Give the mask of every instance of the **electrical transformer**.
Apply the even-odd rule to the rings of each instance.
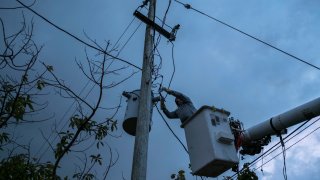
[[[131,92],[125,92],[125,91],[121,94],[127,98],[127,105],[123,123],[122,125],[125,132],[133,136],[137,135],[136,134],[136,130],[138,114],[139,107],[140,101],[140,90],[135,90]],[[150,107],[151,111],[150,112],[152,118],[152,111],[153,103],[150,103],[151,106]],[[159,99],[159,97],[152,99],[152,102],[158,101]],[[151,124],[149,127],[149,132],[151,129]],[[153,93],[152,96],[153,98]]]
[[[136,127],[138,114],[139,103],[140,95],[140,90],[135,90],[131,92],[123,92],[123,96],[127,97],[127,105],[126,112],[124,117],[124,121],[122,125],[124,130],[129,134],[133,136],[135,136],[136,131]]]

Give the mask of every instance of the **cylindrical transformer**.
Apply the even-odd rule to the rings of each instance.
[[[127,98],[127,105],[123,123],[122,125],[125,132],[133,136],[135,136],[136,132],[136,128],[138,115],[140,95],[140,90],[135,90],[131,92],[123,92],[123,94],[121,94]],[[151,112],[152,114],[152,109]],[[151,127],[150,128],[151,130]]]

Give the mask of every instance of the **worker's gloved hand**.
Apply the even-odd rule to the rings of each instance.
[[[162,92],[163,91],[167,91],[167,88],[165,87],[161,87],[160,91]]]

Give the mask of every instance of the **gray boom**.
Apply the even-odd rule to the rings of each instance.
[[[243,138],[244,143],[247,143],[253,140],[258,140],[268,135],[274,135],[280,133],[280,131],[304,121],[309,120],[315,117],[320,115],[320,97],[316,99],[306,103],[293,109],[283,113],[263,122],[252,127],[244,131]]]

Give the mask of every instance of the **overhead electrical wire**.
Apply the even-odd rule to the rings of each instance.
[[[320,120],[320,117],[313,122],[298,132],[299,133],[293,134],[296,132],[300,129],[307,123],[310,121],[307,121],[303,123],[303,124],[298,127],[284,138],[282,139],[287,141],[284,142],[286,143],[291,140],[295,137],[300,134],[307,129],[313,125]],[[283,147],[279,144],[281,143],[280,141],[274,145],[266,151],[249,163],[249,167],[251,167],[260,161],[261,161],[262,158],[269,155],[281,147]],[[236,175],[244,170],[245,169],[241,169],[238,173],[236,173],[232,176],[230,177],[232,178],[236,176],[238,176]],[[262,167],[261,165],[259,168]],[[282,153],[281,151],[280,155]],[[285,148],[288,149],[290,148]],[[257,167],[256,169],[258,169]],[[287,139],[288,138],[290,139]],[[276,147],[277,146],[279,147]]]
[[[18,0],[15,0],[18,2],[23,6],[44,20],[56,28],[70,36],[80,42],[89,47],[99,51],[113,58],[123,62],[132,66],[140,70],[141,70],[141,68],[125,60],[112,55],[103,50],[92,45],[84,41],[72,34],[56,25],[35,11]],[[200,11],[191,7],[190,5],[181,3],[180,1],[174,0],[177,2],[185,6],[186,8],[191,9],[214,20],[227,26],[235,30],[264,44],[281,52],[297,60],[315,68],[319,70],[320,70],[320,68],[295,56],[280,49],[255,37],[244,32],[217,19],[212,17],[207,14]],[[187,153],[188,153],[187,149],[181,141],[174,133],[170,127],[165,120],[163,116],[160,112],[157,106],[156,106],[159,113],[173,134],[181,144]],[[174,58],[171,59],[173,59],[174,71],[170,80],[169,85],[170,87],[172,80],[175,71]],[[320,128],[319,126],[317,129],[310,133],[306,136],[303,139],[308,136],[312,133]],[[294,145],[302,140],[302,139],[297,142],[286,149],[290,148]],[[172,43],[173,46],[172,49],[174,48],[174,44]],[[138,28],[135,31],[139,28],[141,24],[140,24]],[[173,56],[173,51],[172,53],[172,58]],[[132,35],[129,40],[127,42],[131,39]],[[265,163],[265,164],[269,162],[270,160],[269,161]]]
[[[164,27],[165,26],[171,29],[172,31],[173,27],[172,27],[166,23],[165,22],[166,19],[162,18],[162,19],[155,15],[155,18],[159,20],[162,24],[161,27]],[[150,10],[146,7],[143,7],[147,10]],[[167,14],[164,15],[165,17],[166,15]],[[170,7],[169,5],[168,7]],[[167,13],[167,11],[165,12]]]
[[[174,28],[169,25],[165,23],[164,22],[164,26],[168,27],[168,28],[172,29]],[[162,22],[162,21],[157,15],[156,18],[157,19]]]
[[[168,128],[173,135],[178,141],[181,145],[187,154],[189,155],[189,153],[186,147],[182,142],[179,137],[175,134],[173,130],[167,122],[162,114],[159,109],[157,105],[155,105],[156,108],[162,119],[165,123]],[[203,180],[203,177],[202,176],[198,176],[202,179]]]
[[[162,114],[159,109],[157,105],[155,105],[156,108],[162,119],[165,123],[168,128],[171,132],[181,145],[187,154],[189,154],[189,153],[186,147],[182,142],[180,139],[174,132],[170,126],[167,122]]]
[[[314,68],[318,70],[320,70],[320,68],[319,67],[308,62],[292,54],[285,51],[258,38],[243,31],[222,21],[209,15],[208,14],[201,11],[192,7],[190,4],[185,4],[177,0],[174,0],[178,3],[182,5],[187,9],[190,9],[207,17],[228,27],[242,34],[268,46],[276,50],[293,58],[296,60],[301,62]]]
[[[162,19],[162,20],[156,16],[161,22],[162,23],[161,27],[163,27],[165,25],[173,29],[173,28],[167,25],[166,24],[166,19],[169,12],[171,6],[172,0],[169,0],[168,3],[166,10]],[[156,69],[155,72],[159,73],[160,68],[161,70],[162,62],[162,57],[159,51],[156,47],[157,47],[161,40],[161,36],[159,33],[159,35],[156,42],[155,48],[158,53],[158,55],[160,59],[160,63],[158,67],[155,66]],[[173,72],[170,79],[169,83],[167,87],[170,88],[175,72],[174,51],[174,45],[172,41],[170,41],[172,45],[172,50],[171,55],[173,66]],[[154,82],[157,78],[161,77],[161,82],[159,88],[159,90],[162,86],[163,82],[163,75],[161,75],[157,74],[154,79]],[[167,96],[166,94],[165,99]]]
[[[252,161],[250,162],[248,167],[252,167],[255,164],[261,160],[266,156],[267,156],[276,150],[281,147],[281,142],[280,141],[274,145],[266,151],[264,152],[259,156]],[[289,137],[302,127],[309,121],[306,121],[292,132],[283,139],[285,139]],[[236,173],[232,176],[230,177],[232,178],[238,175],[238,173],[242,172],[245,169],[243,168],[238,172]],[[298,134],[302,132],[300,130],[300,132],[296,134],[296,135],[292,137],[288,140],[285,142],[287,142],[297,135]],[[304,130],[309,127],[316,122],[313,122],[313,123],[309,125],[309,126],[304,129]],[[278,146],[279,144],[280,146]]]
[[[165,22],[169,11],[171,6],[172,0],[169,0],[169,2],[165,12],[164,16],[162,20],[162,28],[165,24]]]
[[[115,48],[124,35],[128,30],[136,18],[135,15],[129,24],[128,24],[123,32],[118,39],[114,45],[114,49]]]
[[[120,55],[120,54],[125,47],[137,31],[141,25],[142,24],[140,21],[140,23],[133,32],[127,40],[122,47],[118,52],[116,56]],[[115,44],[114,44],[112,49],[116,48],[117,45],[124,35],[128,30],[130,26],[131,26],[135,19],[135,16],[125,29],[118,39]],[[70,113],[70,111],[72,107],[75,103],[75,100],[72,104],[64,114],[60,120],[58,126],[60,125],[62,121],[66,116],[69,111]],[[87,98],[90,93],[91,93],[94,88],[96,84],[94,84],[92,88],[89,91],[84,98],[85,99]],[[88,80],[88,81],[81,91],[80,92],[80,96],[84,90],[88,85],[90,82],[90,80]],[[49,144],[47,148],[43,153],[42,153],[39,159],[40,160],[48,149],[49,148]],[[43,147],[45,143],[45,141],[41,146],[39,150],[37,151],[36,155],[40,152]],[[67,120],[63,126],[62,126],[61,130],[65,128],[68,122]],[[56,135],[52,142],[55,141],[58,136],[59,135]],[[53,133],[51,133],[48,139],[50,139]],[[76,111],[76,110],[72,113],[74,114]]]
[[[31,8],[21,2],[22,1],[16,0],[19,3],[27,9],[42,19],[46,22],[48,23],[57,29],[63,32],[79,42],[91,48],[96,50],[113,58],[125,63],[138,69],[141,70],[141,68],[133,64],[128,61],[110,54],[106,51],[88,43],[78,37],[74,35],[62,28],[52,22],[46,18],[35,11]]]
[[[163,59],[157,47],[156,50],[157,54],[153,54],[158,57],[159,57],[159,63],[157,65],[153,65],[152,72],[152,77],[153,75],[152,80],[153,78],[152,83],[152,88],[156,88],[162,84],[163,82],[163,75],[162,75],[159,73],[161,68],[162,68],[162,65]],[[155,82],[159,79],[161,79],[160,83]],[[155,63],[156,62],[152,63],[155,64]]]
[[[295,137],[300,134],[307,129],[313,125],[320,120],[320,118],[319,118],[317,119],[313,122],[311,123],[307,126],[298,132],[297,132],[300,129],[306,124],[310,121],[307,121],[303,123],[303,124],[298,127],[282,140],[285,140],[285,144],[286,143],[291,140]],[[281,143],[282,142],[279,142],[276,144],[267,151],[262,155],[257,158],[261,158],[262,156],[266,156],[270,154],[282,146],[279,146],[275,149],[273,150],[272,149]],[[256,159],[256,160],[251,162],[249,167],[251,167],[259,161],[256,161],[259,159]],[[270,153],[270,150],[272,150],[272,151]],[[294,134],[296,132],[298,133]],[[288,138],[290,139],[287,139]]]
[[[72,105],[70,107],[66,112],[62,118],[60,120],[60,124],[62,121],[65,117],[67,113],[71,111],[72,106],[74,105],[76,101],[74,101]],[[40,155],[38,161],[40,161],[47,151],[49,149],[50,145],[48,145],[44,152]],[[88,97],[94,88],[95,87],[95,83],[93,86],[86,95],[85,97],[84,95],[84,100]],[[67,125],[69,121],[65,121],[65,122],[61,128],[60,129],[61,132]],[[59,134],[56,134],[56,135],[52,141],[51,141],[52,143],[58,138]],[[71,116],[72,116],[76,113],[76,109],[75,109]],[[88,81],[87,83],[88,85],[90,81]],[[53,134],[52,132],[51,135]],[[49,141],[49,138],[48,139]]]
[[[309,136],[316,131],[320,129],[320,126],[318,127],[303,137],[297,141],[293,144],[291,145],[287,148],[285,149],[287,150],[289,149],[303,140]],[[279,153],[275,156],[260,166],[254,169],[254,171],[258,169],[264,165],[268,163],[280,155],[282,152]]]
[[[131,35],[122,47],[119,51],[120,52],[116,55],[119,55],[121,51],[122,51],[131,39],[135,34],[142,24],[142,22],[139,23],[139,24]]]
[[[70,112],[72,107],[73,107],[76,102],[77,101],[74,101],[65,112],[62,117],[61,116],[59,123],[58,121],[58,126],[60,126],[60,123],[61,125],[63,119],[65,119],[66,115]],[[47,141],[44,141],[38,150],[35,154],[36,157],[40,152],[44,146],[46,142]],[[80,95],[81,95],[89,84],[90,81],[89,80],[81,90],[79,94]],[[48,140],[51,139],[51,138],[53,134],[53,133],[54,132],[50,133],[49,137],[47,138]],[[45,151],[47,151],[49,147],[49,144],[48,147]],[[42,155],[41,155],[39,159],[41,159]],[[54,138],[53,142],[55,140]]]
[[[23,7],[20,6],[18,7],[0,7],[0,10],[14,10],[19,9],[23,9],[26,7],[21,6]],[[32,7],[36,2],[36,0],[32,0],[34,1],[29,5],[28,6],[28,7]]]
[[[160,58],[160,62],[159,65],[154,65],[153,68],[153,75],[154,77],[152,82],[154,82],[159,78],[161,78],[161,82],[159,86],[159,90],[162,86],[163,80],[163,75],[159,74],[159,72],[162,67],[162,63],[163,59],[157,47],[159,44],[161,40],[161,34],[159,34],[156,40],[153,51],[154,51],[158,52],[157,56]],[[155,16],[155,17],[161,21],[161,27],[164,27],[164,25],[171,28],[172,30],[172,27],[168,26],[166,23],[166,19],[169,12],[171,6],[172,0],[169,0],[166,10],[162,19],[162,21],[159,17]],[[171,79],[168,87],[169,89],[172,79],[172,77]],[[148,10],[148,9],[146,6],[145,8]]]
[[[301,62],[320,70],[320,68],[295,56],[276,47],[257,38],[234,27],[227,24],[200,11],[191,7],[190,5],[181,3],[180,1],[174,0],[177,2],[184,5],[187,9],[192,9],[199,13],[208,17],[225,25],[237,31],[254,39],[262,43],[291,57]],[[170,130],[187,152],[188,152],[184,146],[183,143],[181,143],[180,139],[175,135],[173,131],[167,123],[157,107],[157,109],[162,118]],[[286,139],[307,123],[309,121],[307,121],[292,132],[292,133],[285,137]],[[284,163],[284,167],[283,171],[284,175],[284,178],[287,179],[286,170],[286,166],[285,162]],[[285,148],[285,146],[281,146],[283,149],[282,153],[284,156],[284,161],[285,161],[285,150],[290,148]],[[271,149],[280,144],[280,142],[275,145],[275,146],[271,148],[267,151],[264,154],[269,152]],[[174,71],[170,81],[169,86],[170,86],[175,70],[174,68]],[[257,159],[250,163],[250,165],[255,161],[258,159],[257,157]],[[174,44],[172,43],[173,46],[172,49],[174,48]],[[174,58],[171,59],[173,59],[173,65],[174,63]],[[172,56],[173,58],[173,50],[172,52]],[[294,137],[300,133],[297,133]],[[263,155],[259,157],[264,157]],[[287,141],[286,141],[287,143],[290,139]],[[279,147],[275,148],[278,149],[280,146]]]
[[[171,55],[173,67],[173,71],[169,82],[168,88],[170,88],[172,82],[175,74],[176,69],[175,65],[174,50],[174,46],[173,42],[171,42],[172,46],[171,52],[172,51]]]
[[[161,112],[160,111],[157,105],[155,105],[156,108],[159,114],[166,125],[172,134],[177,140],[181,145],[187,154],[189,154],[189,153],[186,147],[182,142],[178,136],[175,133],[168,123],[165,119]],[[172,46],[172,52],[171,54],[173,66],[173,72],[170,79],[169,83],[168,88],[170,88],[175,72],[175,68],[174,51],[174,46],[173,42],[171,42]],[[159,58],[160,56],[160,64],[156,72],[158,72],[161,67],[162,63],[162,57],[157,47],[160,42],[161,38],[161,36],[159,35],[155,44],[154,50],[155,48],[158,53]],[[169,0],[169,1],[165,14],[162,21],[159,17],[158,19],[162,22],[162,28],[165,24],[166,25],[165,21],[171,5],[171,1],[173,0]],[[162,84],[162,81],[161,83],[159,88],[161,88]],[[203,179],[201,176],[199,177],[202,179]],[[172,27],[168,26],[169,27],[172,29]],[[159,76],[163,77],[162,75]]]
[[[252,161],[250,163],[249,167],[250,167],[256,163],[258,161],[265,156],[266,156],[278,149],[278,148],[282,146],[277,146],[281,144],[280,140],[279,142],[278,142],[266,151],[262,153],[262,154]],[[306,121],[285,137],[284,140],[285,140],[292,135],[298,130],[303,127],[303,126],[309,122],[310,121]],[[291,138],[290,139],[286,141],[286,142],[290,140]],[[293,137],[295,137],[294,135]],[[274,149],[275,148],[277,149]]]
[[[132,37],[136,32],[139,27],[140,27],[141,23],[140,23],[138,27],[135,30],[128,40],[126,42],[118,53],[118,56],[130,40]],[[84,98],[85,100],[93,90],[96,84],[94,84],[92,88],[89,91]],[[66,113],[70,111],[72,106],[73,106],[75,102],[74,102],[67,111],[61,119],[60,122],[62,122],[62,121],[65,117],[65,115],[68,114]],[[40,160],[48,149],[49,149],[49,144],[47,148],[43,153],[42,153],[39,159]],[[68,123],[68,121],[65,121],[65,122],[62,128],[61,129],[61,130],[65,128]],[[55,141],[58,136],[57,134],[54,139],[53,138],[52,142]],[[71,114],[74,115],[76,111],[76,110]],[[91,81],[89,80],[88,80],[87,84]],[[115,43],[114,47],[116,45]],[[41,148],[42,150],[42,147]]]

